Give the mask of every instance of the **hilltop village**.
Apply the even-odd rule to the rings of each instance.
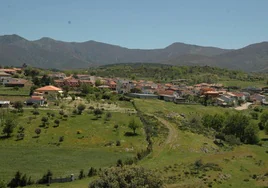
[[[123,78],[109,78],[87,75],[89,74],[75,74],[67,76],[62,72],[54,72],[35,77],[35,74],[33,81],[26,78],[19,78],[19,74],[26,75],[22,68],[10,68],[8,69],[0,69],[0,83],[5,87],[14,88],[16,89],[31,86],[30,98],[23,102],[28,105],[35,104],[44,105],[50,100],[54,100],[58,97],[67,97],[71,95],[84,96],[90,92],[90,88],[96,88],[103,91],[115,94],[123,94],[130,97],[146,99],[157,99],[180,104],[196,104],[200,103],[204,105],[209,105],[227,107],[235,107],[240,106],[247,102],[257,105],[267,105],[265,93],[268,92],[268,87],[258,88],[253,86],[244,88],[226,87],[220,83],[212,83],[214,84],[202,83],[191,85],[187,85],[187,79],[181,79],[173,80],[169,83],[155,83],[149,80],[131,80]],[[5,103],[9,103],[11,101],[1,101],[2,105]]]

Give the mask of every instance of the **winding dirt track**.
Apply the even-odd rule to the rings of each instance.
[[[165,141],[165,147],[171,149],[172,149],[174,142],[176,142],[176,141],[178,137],[178,132],[176,128],[167,121],[161,118],[157,117],[155,117],[156,119],[168,128],[169,132],[166,140]]]

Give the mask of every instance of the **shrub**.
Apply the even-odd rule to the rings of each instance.
[[[64,140],[64,136],[60,136],[59,138],[59,142],[63,142]]]
[[[231,145],[241,145],[241,142],[239,138],[238,138],[234,135],[225,135],[224,137],[226,142],[230,144]]]
[[[79,174],[78,178],[81,179],[85,178],[84,170],[82,168],[79,173]]]
[[[90,183],[89,188],[102,187],[123,187],[127,188],[134,187],[147,187],[158,188],[163,187],[163,182],[159,176],[154,172],[149,170],[147,170],[141,167],[133,166],[126,166],[122,167],[114,167],[107,169],[106,169],[100,174],[100,178]]]
[[[257,112],[251,112],[250,114],[252,118],[252,119],[257,120],[258,120],[258,116],[259,116]]]
[[[86,107],[85,105],[80,103],[77,107],[78,114],[80,114],[80,116]]]
[[[49,183],[49,179],[52,178],[53,175],[51,171],[49,169],[46,174],[44,174],[42,178],[40,180],[39,179],[37,183],[41,184],[45,184]]]
[[[57,118],[55,121],[54,119],[54,123],[55,123],[57,127],[59,126],[60,122]]]
[[[116,146],[120,146],[121,144],[121,143],[118,139],[116,142]]]
[[[89,169],[88,176],[88,177],[92,177],[96,175],[97,175],[97,169],[96,169],[92,167]]]

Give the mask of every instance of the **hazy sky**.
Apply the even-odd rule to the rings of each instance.
[[[226,48],[239,48],[249,44],[268,40],[268,0],[158,0],[0,0],[0,35],[11,34],[17,34],[30,40],[34,40],[44,37],[50,37],[58,40],[79,42],[91,40],[114,44],[130,48],[162,48],[174,42],[181,42],[193,44]]]

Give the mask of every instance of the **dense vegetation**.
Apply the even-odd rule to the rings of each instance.
[[[215,83],[219,82],[223,80],[233,80],[248,81],[252,82],[257,81],[264,81],[268,76],[264,74],[259,74],[247,73],[240,71],[236,71],[225,69],[207,66],[176,66],[160,64],[132,63],[134,64],[119,64],[102,66],[97,68],[91,68],[88,72],[92,75],[107,77],[119,77],[133,79],[151,79],[157,82],[168,82],[172,80],[182,79],[186,79],[186,82],[192,84],[204,82],[209,83]]]

